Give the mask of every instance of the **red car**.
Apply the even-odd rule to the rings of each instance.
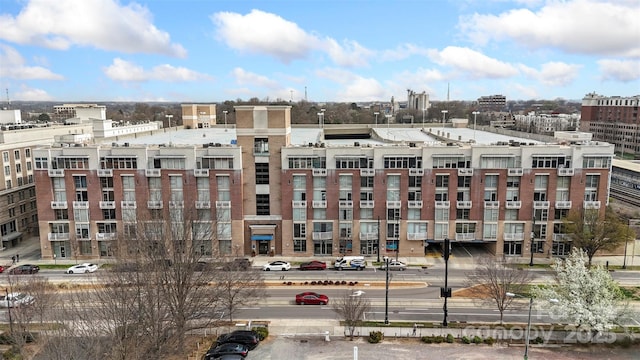
[[[4,266],[0,265],[0,273],[4,272],[5,268]]]
[[[313,260],[313,261],[301,263],[299,269],[302,270],[322,270],[326,269],[326,263],[321,261]]]
[[[329,301],[328,296],[321,294],[313,292],[304,292],[296,295],[296,304],[301,305],[309,304],[316,305],[327,305]]]

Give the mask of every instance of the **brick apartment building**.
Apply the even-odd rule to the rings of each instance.
[[[436,142],[405,141],[369,142],[365,140],[332,142],[324,137],[331,128],[292,128],[290,106],[235,106],[236,126],[228,132],[206,127],[177,131],[168,139],[138,136],[132,141],[82,146],[44,146],[33,150],[42,257],[98,259],[117,256],[122,243],[131,240],[136,223],[151,218],[173,219],[189,212],[198,213],[195,223],[215,229],[215,234],[201,243],[202,254],[312,256],[331,257],[343,254],[418,256],[449,238],[455,243],[481,247],[498,256],[527,257],[533,252],[536,257],[566,256],[572,244],[564,232],[561,219],[572,209],[604,209],[609,195],[609,178],[613,146],[604,142],[558,140],[551,143],[516,142],[470,143],[462,141]],[[348,127],[335,126],[341,133],[348,133]]]

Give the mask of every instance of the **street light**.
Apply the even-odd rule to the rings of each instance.
[[[223,111],[224,117],[224,126],[226,132],[227,130],[227,117],[228,111],[226,110]]]
[[[536,218],[535,213],[535,209],[533,210],[532,229],[530,237],[530,261],[529,266],[531,267],[534,265],[533,260],[533,247],[535,235]]]
[[[442,114],[443,114],[443,118],[442,123],[443,130],[444,132],[445,123],[445,119],[446,115],[448,112],[448,110],[441,110]]]
[[[529,299],[529,304],[528,317],[527,328],[525,337],[525,345],[524,360],[528,360],[528,353],[530,333],[531,323],[531,317],[533,301],[533,297],[530,297],[517,294],[509,292],[507,292],[504,294],[508,297],[530,298]],[[560,302],[556,299],[549,299],[550,302],[555,303]]]
[[[387,325],[389,324],[388,313],[388,304],[389,284],[389,258],[385,256],[384,260],[385,262],[386,281],[385,292],[385,317],[384,324]]]
[[[374,112],[375,118],[375,127],[377,127],[377,120],[379,113],[380,112]]]
[[[388,132],[387,131],[388,135],[390,131],[389,129],[390,123],[390,118],[393,116],[390,114],[386,114],[385,116],[387,120],[387,124]]]
[[[474,134],[473,132],[474,139],[474,143],[476,140],[476,123],[477,115],[481,112],[477,111],[473,111],[472,113],[474,116],[474,128],[473,126]]]
[[[168,120],[168,124],[169,130],[170,132],[171,130],[171,120],[173,116],[174,115],[166,115],[165,116]],[[172,136],[171,131],[170,134],[170,140],[169,142],[171,145],[172,141]]]
[[[320,112],[317,113],[319,120],[319,128],[323,128],[324,126],[324,114],[325,110],[323,107]]]

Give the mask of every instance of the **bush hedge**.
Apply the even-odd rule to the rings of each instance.
[[[382,341],[383,337],[383,333],[380,331],[372,331],[369,333],[368,342],[371,343],[378,343]]]

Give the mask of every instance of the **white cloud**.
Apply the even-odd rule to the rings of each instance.
[[[240,85],[247,85],[263,87],[270,89],[276,89],[280,87],[276,81],[272,80],[265,76],[246,71],[243,69],[238,67],[232,70],[232,75],[236,81]]]
[[[415,45],[413,44],[407,43],[398,45],[395,49],[390,49],[382,51],[380,59],[384,61],[397,61],[405,59],[415,55],[428,56],[429,50]]]
[[[335,63],[341,66],[362,66],[367,64],[367,59],[374,53],[354,41],[346,40],[341,44],[332,38],[323,39],[307,32],[295,23],[284,19],[277,15],[254,9],[246,15],[229,12],[219,12],[210,17],[217,29],[217,37],[229,47],[245,53],[260,54],[265,54],[273,57],[284,63],[289,63],[293,61],[310,57],[312,52],[319,51],[326,53]]]
[[[435,50],[429,50],[429,58],[434,62],[442,66],[448,66],[463,72],[467,78],[476,79],[489,78],[491,79],[512,77],[518,74],[517,68],[510,64],[494,59],[474,50],[468,48],[449,46],[441,51]]]
[[[569,53],[613,55],[640,58],[640,42],[638,38],[640,10],[636,1],[570,0],[568,1],[549,1],[536,12],[528,9],[513,9],[498,15],[486,15],[476,14],[461,18],[458,26],[469,39],[480,46],[492,41],[510,40],[530,48],[543,48],[550,47],[557,48]]]
[[[131,62],[123,60],[119,58],[115,58],[110,66],[103,68],[104,73],[113,80],[125,82],[141,82],[153,80],[171,82],[183,82],[210,79],[208,75],[196,72],[183,67],[176,67],[166,64],[156,66],[149,70],[145,70],[143,67]]]
[[[48,94],[45,90],[39,89],[30,88],[26,86],[22,86],[19,91],[12,95],[16,100],[25,101],[49,101],[54,100],[52,96]]]
[[[18,51],[11,47],[0,43],[0,78],[9,78],[27,80],[61,80],[65,78],[62,75],[56,74],[51,71],[50,70],[40,66],[30,66],[26,65],[24,60]]]
[[[5,14],[0,16],[0,38],[15,43],[43,46],[54,49],[66,50],[73,46],[88,46],[106,50],[130,53],[153,53],[181,57],[186,57],[186,50],[179,44],[171,43],[169,34],[156,28],[152,22],[152,16],[146,7],[134,3],[124,6],[113,0],[55,0],[30,0],[16,17]]]
[[[561,62],[549,62],[541,65],[540,71],[524,65],[520,65],[520,68],[523,73],[529,77],[537,80],[547,86],[565,86],[570,84],[578,77],[578,73],[582,66],[583,65],[569,64]]]
[[[342,88],[335,89],[335,93],[336,99],[327,99],[330,100],[337,100],[345,102],[360,101],[373,101],[390,97],[386,90],[379,81],[373,78],[367,78],[342,69],[330,68],[326,68],[315,71],[318,77],[330,80],[338,84],[342,85]]]
[[[628,61],[620,60],[603,59],[597,62],[601,71],[603,80],[615,80],[625,82],[635,81],[640,79],[640,61],[626,60]]]

